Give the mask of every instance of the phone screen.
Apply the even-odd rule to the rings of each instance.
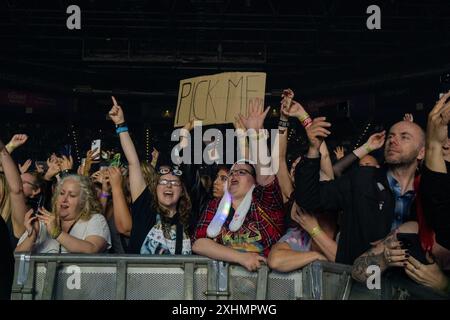
[[[99,139],[95,139],[97,140],[93,140],[91,145],[91,149],[92,151],[96,150],[95,151],[93,159],[96,160],[100,160],[101,150],[101,140]]]

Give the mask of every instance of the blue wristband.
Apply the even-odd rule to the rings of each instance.
[[[128,127],[120,127],[116,129],[116,132],[118,135],[123,132],[128,132]]]

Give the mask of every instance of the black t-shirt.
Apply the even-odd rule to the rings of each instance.
[[[8,229],[3,219],[0,216],[0,300],[10,299],[11,289],[13,280],[14,270],[14,262],[13,251],[10,242]]]
[[[133,202],[131,210],[132,216],[132,227],[128,250],[129,253],[140,254],[142,245],[149,232],[156,223],[158,214],[152,207],[153,198],[148,188],[145,188],[139,197]],[[171,218],[163,218],[165,222],[171,225],[177,225],[177,248],[181,249],[183,237],[183,226],[179,223],[178,214],[173,217]]]
[[[147,234],[156,222],[156,218],[157,212],[153,211],[152,204],[153,201],[152,196],[148,188],[145,188],[141,194],[132,204],[131,210],[132,216],[132,229],[130,235],[130,240],[128,249],[129,253],[140,254],[140,250]]]
[[[12,217],[10,217],[6,223],[8,234],[9,240],[12,248],[15,248],[17,245],[19,239],[15,237],[14,232],[12,221]]]

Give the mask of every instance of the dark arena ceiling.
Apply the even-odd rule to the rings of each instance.
[[[387,83],[394,81],[440,74],[442,70],[450,66],[450,2],[434,0],[342,1],[323,0],[302,2],[298,1],[244,0],[173,0],[169,1],[117,0],[75,1],[81,8],[81,30],[67,30],[66,25],[66,8],[75,2],[62,0],[30,1],[6,0],[0,2],[0,81],[21,86],[65,92],[97,92],[94,90],[120,90],[126,93],[153,96],[162,95],[176,97],[179,79],[227,71],[267,71],[267,92],[277,93],[281,88],[294,85],[308,94]],[[365,9],[371,4],[378,4],[381,9],[381,30],[367,30],[366,23],[368,16]]]

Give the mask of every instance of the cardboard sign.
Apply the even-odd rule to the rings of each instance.
[[[248,108],[251,104],[264,105],[266,73],[244,72],[228,72],[214,75],[198,77],[182,80],[180,82],[176,114],[174,122],[174,127],[183,126],[193,118],[203,121],[203,125],[231,123],[235,121],[235,117],[240,113],[246,116]]]

